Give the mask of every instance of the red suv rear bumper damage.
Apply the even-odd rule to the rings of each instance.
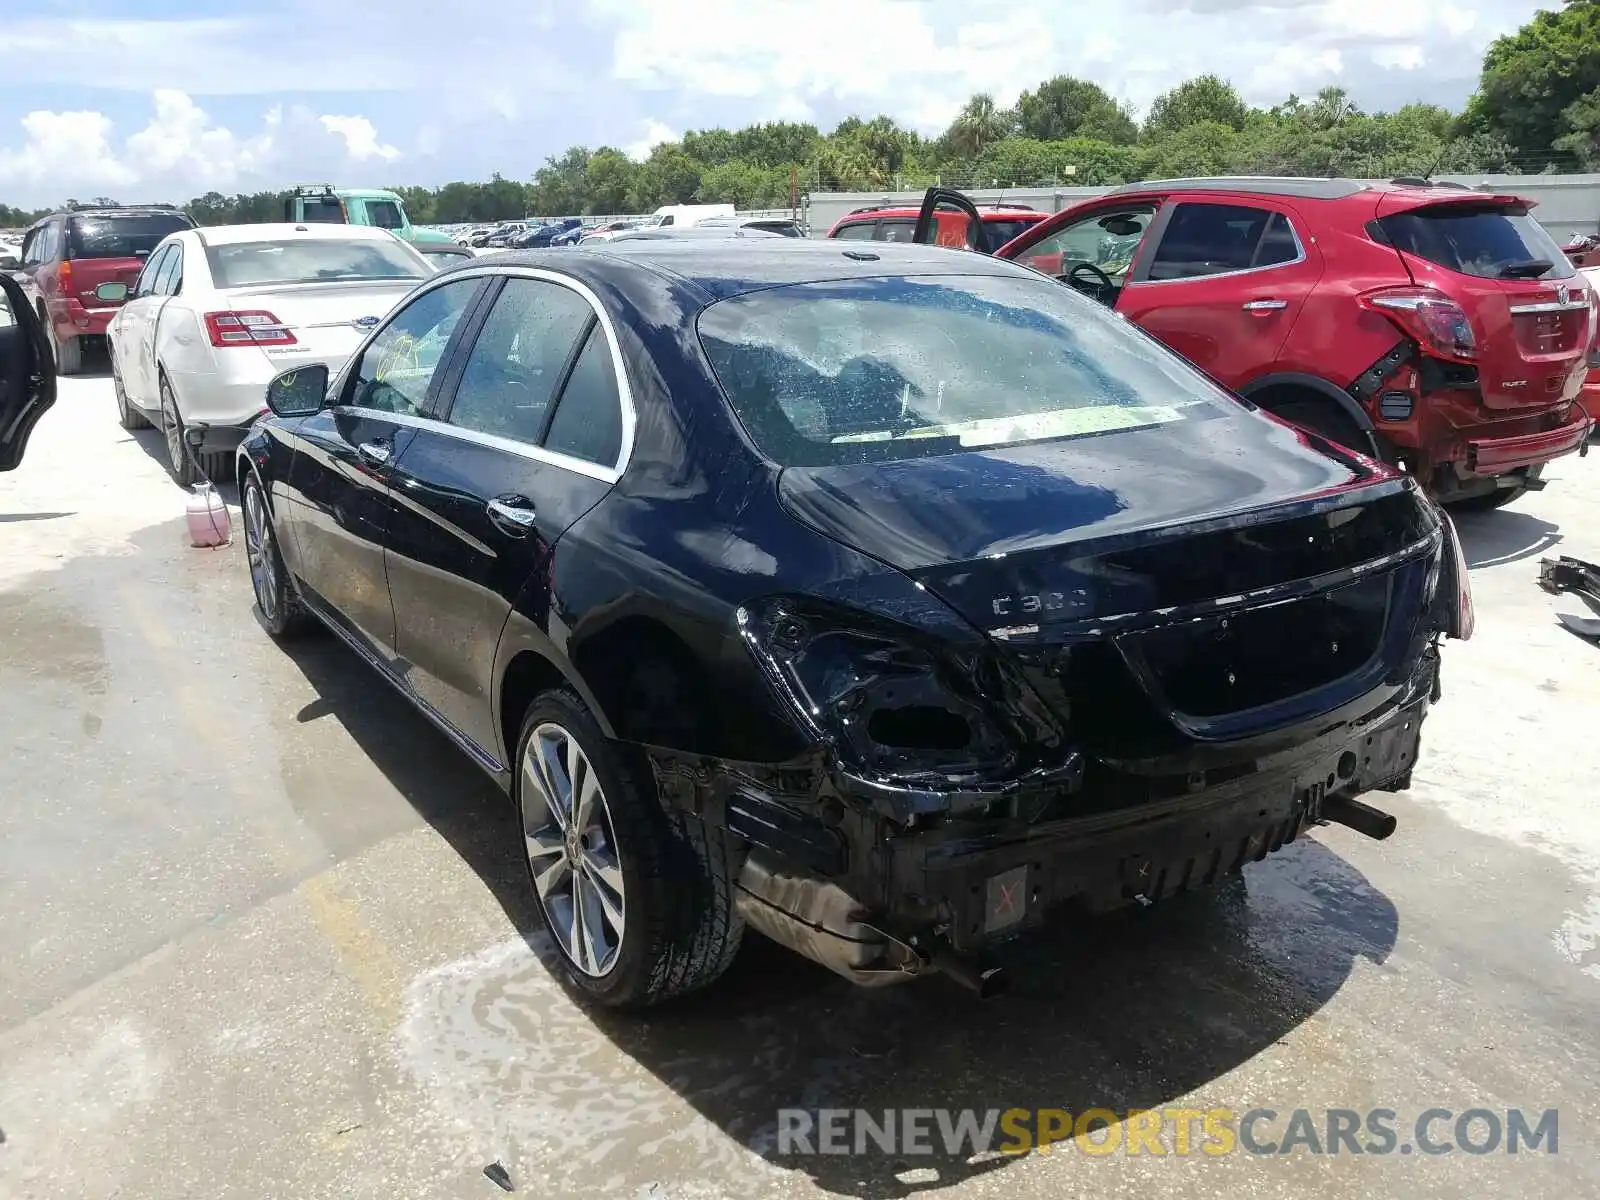
[[[1477,436],[1466,439],[1464,458],[1456,465],[1460,474],[1467,477],[1492,477],[1506,474],[1519,469],[1538,465],[1581,449],[1587,441],[1594,426],[1594,420],[1581,404],[1573,404],[1561,424],[1548,430],[1501,437]]]

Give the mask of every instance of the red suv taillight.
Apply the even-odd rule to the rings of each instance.
[[[1381,289],[1363,294],[1359,299],[1363,307],[1386,316],[1426,349],[1439,356],[1460,361],[1475,361],[1478,353],[1475,336],[1467,316],[1461,306],[1442,293],[1427,287],[1404,286]]]
[[[204,313],[204,321],[212,346],[220,348],[255,345],[262,346],[283,346],[297,344],[297,338],[273,313],[265,311],[229,311]]]

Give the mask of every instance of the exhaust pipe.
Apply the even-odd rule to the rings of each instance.
[[[1341,824],[1375,840],[1384,840],[1393,834],[1397,826],[1397,819],[1392,815],[1347,796],[1335,795],[1324,799],[1320,815],[1324,821]]]
[[[941,951],[934,954],[930,965],[934,970],[945,975],[983,1000],[993,999],[1009,990],[1010,979],[1003,967],[988,962]]]

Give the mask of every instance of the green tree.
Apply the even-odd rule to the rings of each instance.
[[[1023,136],[1046,141],[1082,136],[1118,144],[1131,144],[1137,140],[1138,128],[1130,113],[1097,84],[1062,74],[1042,83],[1034,90],[1022,92],[1017,103],[1017,127]]]
[[[1144,125],[1143,134],[1146,138],[1169,135],[1189,126],[1205,122],[1212,122],[1228,126],[1236,131],[1243,131],[1250,116],[1250,108],[1229,82],[1215,75],[1207,74],[1188,80],[1158,97],[1152,104]]]
[[[1497,134],[1521,154],[1532,155],[1554,151],[1557,142],[1576,131],[1570,121],[1583,118],[1585,110],[1573,107],[1600,86],[1600,0],[1571,0],[1557,11],[1542,11],[1515,33],[1494,40],[1485,55],[1479,90],[1467,110],[1464,132]]]
[[[968,158],[978,158],[987,147],[1011,134],[1015,123],[1012,114],[998,108],[992,95],[984,93],[972,96],[965,104],[945,135],[947,141],[957,152]]]
[[[577,214],[586,210],[587,168],[591,153],[584,147],[572,147],[559,157],[548,157],[544,166],[538,169],[523,201],[526,212],[549,217]]]
[[[609,214],[627,212],[630,194],[639,167],[620,150],[603,146],[591,156],[585,168],[586,182],[587,212]]]

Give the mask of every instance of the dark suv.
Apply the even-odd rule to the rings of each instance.
[[[1374,185],[1350,179],[1220,178],[1139,183],[1073,205],[996,248],[977,219],[967,221],[968,246],[1032,266],[1113,308],[1236,392],[1280,416],[1411,471],[1439,500],[1469,508],[1495,508],[1538,486],[1545,462],[1584,447],[1592,422],[1577,400],[1596,327],[1595,291],[1531,214],[1531,200],[1409,179]],[[952,210],[975,218],[978,210],[961,194],[934,188],[925,199],[914,240],[933,243]]]
[[[71,376],[81,369],[85,339],[102,343],[117,306],[97,299],[96,290],[101,283],[125,283],[131,291],[149,253],[170,233],[195,226],[187,215],[169,204],[68,209],[43,218],[28,231],[23,246],[21,274],[27,294],[49,336],[58,373]]]

